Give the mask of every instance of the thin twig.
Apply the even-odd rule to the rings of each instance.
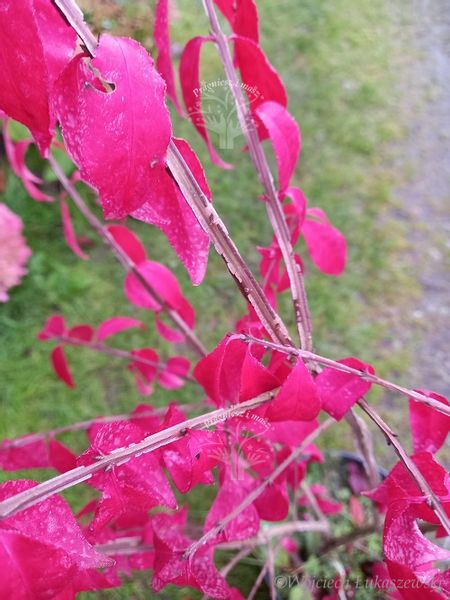
[[[333,369],[354,375],[364,380],[401,394],[409,398],[412,398],[444,414],[450,416],[450,406],[445,404],[414,390],[403,387],[381,378],[373,374],[353,368],[340,362],[330,359],[314,353],[291,347],[259,339],[247,334],[235,334],[231,337],[235,339],[239,339],[246,343],[255,343],[269,349],[273,349],[291,356],[298,356],[308,361],[312,361]]]
[[[91,226],[98,234],[111,248],[114,254],[117,259],[127,271],[132,272],[149,294],[161,305],[162,309],[174,324],[182,333],[193,350],[200,356],[206,356],[206,350],[194,332],[178,313],[169,306],[160,296],[151,284],[141,274],[136,264],[120,246],[106,228],[89,208],[70,180],[68,179],[59,165],[52,155],[49,155],[48,160],[55,174],[63,187],[76,206]]]
[[[211,34],[216,44],[236,107],[238,117],[241,128],[246,140],[250,155],[263,188],[267,199],[267,212],[283,257],[289,279],[296,321],[302,347],[307,350],[312,350],[312,326],[304,283],[303,274],[296,262],[285,217],[278,196],[270,168],[256,128],[246,102],[234,68],[227,38],[221,28],[212,0],[204,0],[203,4],[210,23]]]
[[[167,411],[167,407],[158,407],[151,410],[147,410],[134,413],[123,413],[114,415],[100,416],[68,425],[55,428],[42,432],[31,433],[2,443],[0,447],[2,451],[10,449],[22,447],[42,439],[47,439],[64,434],[88,430],[92,425],[101,423],[103,424],[112,422],[132,419],[136,420],[159,415],[165,415]],[[203,403],[194,403],[192,404],[177,404],[177,409],[185,413],[197,410],[203,406]]]
[[[312,433],[308,435],[298,447],[292,451],[292,453],[268,476],[255,488],[226,516],[187,549],[184,554],[184,558],[188,558],[194,555],[200,548],[211,540],[217,537],[223,529],[257,498],[262,494],[268,485],[272,484],[281,473],[294,461],[299,458],[306,448],[322,433],[336,421],[330,418],[319,425]]]
[[[159,372],[164,371],[168,366],[166,362],[161,362],[149,360],[131,352],[124,350],[107,346],[103,344],[95,342],[90,342],[64,335],[55,338],[55,339],[66,344],[74,346],[86,348],[92,351],[127,360],[133,362],[153,367]],[[177,375],[179,378],[192,383],[197,383],[195,379],[190,375]]]
[[[450,520],[445,511],[439,498],[437,497],[421,472],[406,452],[399,442],[396,435],[377,413],[369,406],[365,400],[361,400],[357,403],[361,408],[383,433],[387,441],[388,445],[391,445],[402,463],[411,476],[422,493],[427,499],[427,503],[445,529],[448,535],[450,535]]]
[[[205,429],[234,416],[244,413],[248,410],[258,407],[273,399],[278,390],[266,392],[250,400],[228,408],[223,408],[189,419],[146,437],[141,442],[132,444],[127,447],[117,449],[105,456],[99,457],[97,461],[90,465],[77,467],[0,502],[0,519],[6,518],[18,512],[36,504],[53,495],[87,480],[91,478],[93,474],[99,471],[122,465],[132,458],[155,450],[181,438],[191,429]]]
[[[83,13],[74,0],[54,0],[55,3],[67,20],[71,26],[76,32],[83,42],[91,57],[94,57],[97,46],[97,40],[93,33],[90,30],[87,24],[85,23]]]
[[[247,600],[253,600],[258,590],[261,585],[268,570],[268,561],[266,561],[256,579],[248,596],[247,595]]]

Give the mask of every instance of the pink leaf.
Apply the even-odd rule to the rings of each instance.
[[[61,199],[60,201],[61,215],[63,226],[63,230],[65,239],[67,244],[72,251],[81,259],[86,260],[89,258],[81,249],[79,245],[74,231],[69,209],[68,205],[65,201]]]
[[[281,79],[278,73],[268,61],[266,56],[258,44],[251,39],[240,36],[233,36],[235,48],[236,61],[240,71],[242,82],[249,99],[251,112],[257,117],[256,110],[263,102],[272,101],[277,103],[285,107],[287,106],[287,94]],[[260,121],[259,134],[261,139],[267,138],[267,131]]]
[[[115,241],[130,259],[137,265],[145,261],[147,257],[145,249],[142,243],[135,233],[125,226],[123,225],[108,225],[106,228]]]
[[[31,439],[27,443],[26,436],[22,441],[21,438],[14,440],[5,439],[0,444],[0,467],[5,471],[14,471],[22,469],[35,468],[48,468],[50,465],[47,445],[43,439]]]
[[[7,157],[10,165],[16,176],[20,178],[26,190],[30,197],[37,201],[46,202],[51,202],[55,199],[44,193],[39,189],[38,185],[43,183],[42,179],[33,174],[28,168],[25,161],[25,155],[32,141],[31,139],[22,140],[14,144],[11,139],[8,132],[8,123],[6,120],[3,129],[3,135]]]
[[[263,102],[256,110],[256,114],[260,118],[267,130],[274,150],[278,168],[278,186],[280,193],[284,193],[288,186],[296,166],[300,152],[301,141],[299,128],[295,120],[288,112],[285,107],[275,102]]]
[[[50,339],[54,339],[64,335],[65,331],[65,325],[64,318],[60,315],[53,315],[48,318],[42,330],[38,334],[37,338],[42,341]]]
[[[409,404],[411,431],[414,451],[415,453],[424,452],[436,453],[444,444],[450,429],[450,417],[439,412],[433,408],[426,405],[411,398]],[[449,406],[447,399],[432,392],[426,391],[421,391],[421,393],[442,403],[447,406]]]
[[[302,231],[311,259],[318,269],[326,274],[333,275],[339,275],[344,271],[347,258],[346,240],[340,231],[331,225],[325,213],[321,210],[317,208],[312,208],[307,210],[307,215],[315,217],[312,219],[306,219],[303,223]]]
[[[21,122],[29,128],[35,139],[42,155],[46,156],[53,136],[55,120],[51,106],[54,82],[69,60],[75,48],[76,34],[66,22],[54,4],[45,0],[4,0],[0,7],[0,37],[2,41],[0,52],[0,108],[12,118]]]
[[[51,466],[59,472],[63,473],[75,468],[76,466],[76,455],[59,441],[52,438],[48,442],[48,447],[49,459]]]
[[[167,94],[173,102],[178,113],[182,116],[183,112],[179,103],[177,95],[173,65],[172,61],[169,22],[169,0],[158,0],[155,9],[154,34],[154,40],[158,53],[156,64],[157,69],[165,81],[167,86]]]
[[[297,363],[283,384],[280,391],[268,407],[265,416],[272,421],[279,421],[294,420],[309,421],[315,419],[320,411],[321,407],[321,400],[314,381],[302,359],[298,359]]]
[[[62,346],[57,346],[52,350],[51,357],[51,361],[54,371],[60,380],[61,379],[69,388],[74,388],[76,387],[71,374],[64,351]]]
[[[83,179],[98,190],[106,218],[122,218],[143,204],[151,196],[153,187],[157,185],[165,173],[164,160],[171,133],[169,114],[164,102],[165,84],[153,66],[152,60],[143,47],[133,40],[102,35],[94,58],[88,65],[82,55],[78,55],[71,61],[58,80],[58,92],[56,108],[66,146],[78,168]],[[97,71],[103,79],[96,77]]]
[[[153,391],[152,383],[158,375],[159,356],[152,348],[143,348],[138,350],[133,350],[132,354],[137,357],[154,364],[146,364],[137,360],[132,362],[128,366],[129,370],[134,373],[137,388],[142,395],[150,395]]]
[[[205,521],[204,530],[207,532],[216,525],[235,508],[239,505],[242,500],[247,496],[250,490],[251,479],[245,477],[245,473],[242,473],[244,478],[238,481],[227,477],[220,487],[217,495],[209,511]],[[250,504],[225,526],[218,536],[212,540],[216,543],[220,541],[227,541],[244,540],[256,535],[259,529],[260,521],[257,510],[253,504]]]
[[[133,273],[129,273],[125,280],[125,292],[128,299],[132,304],[157,312],[161,312],[162,306],[161,301],[180,315],[186,322],[190,328],[193,328],[195,321],[195,314],[192,307],[182,293],[177,280],[171,271],[166,267],[159,263],[147,260],[139,265],[138,270],[139,274],[144,278],[155,291],[158,297],[150,294],[137,277]]]
[[[258,14],[256,5],[254,0],[238,0],[235,2],[232,0],[213,0],[229,23],[234,33],[249,38],[258,43],[259,39],[258,22]]]
[[[167,360],[166,369],[160,373],[158,379],[161,386],[167,389],[177,389],[183,386],[185,382],[185,378],[189,372],[191,364],[187,358],[180,356],[172,357]]]
[[[89,342],[92,340],[94,333],[94,329],[90,325],[86,324],[80,324],[68,330],[67,335],[70,337],[80,341]]]
[[[322,408],[331,416],[339,421],[353,405],[368,392],[372,384],[358,376],[326,367],[317,377],[315,381],[322,401]],[[349,357],[338,362],[364,373],[374,374],[375,372],[371,365],[364,363],[353,357]]]
[[[186,45],[183,51],[180,61],[180,79],[183,98],[188,115],[194,126],[205,142],[207,146],[212,162],[225,169],[231,168],[231,165],[222,160],[215,150],[211,142],[205,123],[202,110],[202,94],[199,69],[200,57],[200,52],[204,42],[211,41],[211,37],[197,37],[190,40]]]
[[[194,285],[200,284],[204,277],[207,265],[208,256],[209,240],[191,209],[187,203],[178,186],[170,176],[166,174],[161,181],[159,189],[155,190],[151,202],[144,203],[140,208],[132,213],[133,217],[147,223],[153,224],[160,228],[165,234],[187,270]],[[195,153],[185,140],[173,138],[174,142],[205,195],[211,201],[211,193],[202,167]]]
[[[154,454],[148,453],[129,459],[125,464],[117,465],[109,471],[95,474],[90,480],[91,485],[102,491],[102,499],[97,507],[93,524],[94,528],[102,528],[110,521],[122,515],[127,515],[149,509],[159,505],[175,509],[176,500],[158,461]],[[141,441],[145,435],[142,430],[131,422],[123,421],[118,421],[105,424],[100,424],[92,428],[89,433],[92,445],[77,459],[80,466],[95,463],[96,457],[111,453],[115,449],[128,446]]]
[[[96,334],[96,339],[101,342],[110,337],[130,328],[138,327],[141,329],[145,329],[145,324],[139,320],[129,317],[114,317],[104,321],[97,327]]]

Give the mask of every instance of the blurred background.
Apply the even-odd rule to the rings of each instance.
[[[448,345],[450,280],[449,273],[450,255],[450,16],[443,0],[357,0],[259,0],[262,47],[283,78],[289,94],[289,109],[301,126],[303,149],[293,183],[305,190],[310,206],[321,206],[347,239],[350,253],[346,272],[339,278],[324,276],[305,257],[307,290],[313,318],[316,351],[336,359],[352,355],[374,364],[379,375],[407,385],[449,394],[450,390]],[[95,325],[114,314],[135,316],[149,325],[145,332],[120,334],[113,344],[124,349],[154,345],[166,356],[174,350],[154,335],[152,314],[129,305],[122,292],[124,273],[79,214],[72,210],[74,225],[91,260],[82,262],[65,246],[58,205],[33,202],[9,169],[2,154],[0,166],[0,199],[23,219],[25,235],[33,253],[28,273],[20,286],[11,290],[9,303],[0,305],[0,437],[8,438],[106,414],[128,411],[142,401],[123,362],[78,348],[67,349],[77,387],[71,391],[53,376],[48,357],[52,346],[36,341],[36,335],[50,313],[62,313],[70,326],[85,322]],[[234,171],[222,171],[210,163],[200,139],[190,124],[173,113],[174,134],[188,139],[198,153],[206,171],[216,206],[238,246],[256,273],[259,261],[256,245],[268,245],[271,236],[254,171],[239,142],[221,152],[222,157],[235,165]],[[165,238],[158,230],[134,221],[131,225],[145,243],[150,258],[164,263],[176,273],[184,292],[197,311],[197,333],[209,350],[213,348],[246,310],[222,262],[212,251],[205,283],[194,288]],[[154,2],[147,0],[84,0],[80,2],[93,29],[136,38],[154,55],[152,36]],[[171,7],[171,32],[175,61],[188,38],[208,33],[208,25],[198,0],[173,0]],[[373,390],[370,397],[409,444],[405,400]],[[214,48],[203,49],[200,78],[208,83],[224,78]],[[149,402],[160,407],[179,393],[185,402],[198,400],[198,391],[187,389],[170,393],[157,387]],[[57,191],[50,172],[36,154],[30,153],[29,164],[48,181],[48,190]],[[337,428],[325,438],[327,448],[351,449]],[[380,461],[387,467],[394,461],[380,439]],[[286,297],[279,308],[284,317],[292,324],[290,300]],[[148,598],[149,592],[133,588],[127,597]],[[97,597],[120,598],[119,592],[104,593]]]

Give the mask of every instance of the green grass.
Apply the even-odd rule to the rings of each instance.
[[[330,3],[313,0],[258,1],[261,15],[262,44],[274,66],[280,71],[289,92],[289,109],[301,125],[304,148],[294,182],[305,190],[311,206],[320,205],[347,237],[350,252],[347,272],[338,279],[319,274],[306,259],[306,277],[317,351],[336,357],[354,355],[375,363],[382,374],[405,369],[405,355],[386,353],[383,342],[389,325],[384,306],[405,300],[410,283],[395,265],[395,257],[404,242],[403,231],[385,221],[395,177],[386,161],[386,144],[403,133],[396,112],[395,68],[399,51],[396,42],[397,15],[388,0],[336,0]],[[4,438],[58,426],[97,415],[130,410],[141,401],[123,362],[74,348],[68,352],[77,388],[69,390],[52,375],[48,358],[51,345],[36,341],[36,334],[50,313],[61,312],[69,324],[85,322],[95,324],[114,314],[134,315],[149,324],[145,333],[124,333],[113,341],[118,347],[129,348],[158,343],[152,331],[152,315],[129,305],[122,295],[123,272],[73,208],[76,231],[91,238],[90,262],[79,261],[63,242],[58,206],[38,204],[28,199],[17,179],[9,172],[3,200],[23,218],[26,238],[33,251],[28,274],[21,286],[11,291],[11,301],[0,308],[0,396],[2,412],[0,436]],[[216,207],[241,251],[255,272],[259,264],[255,245],[268,245],[271,237],[263,204],[257,200],[260,190],[248,158],[236,148],[221,154],[236,165],[232,172],[224,172],[210,164],[202,144],[189,124],[174,117],[174,133],[190,140],[198,152],[207,172]],[[221,261],[212,250],[207,275],[203,285],[193,289],[184,270],[159,231],[133,222],[133,227],[144,239],[150,258],[161,261],[175,271],[189,300],[197,310],[197,333],[211,350],[246,309]],[[199,6],[190,0],[179,0],[173,40],[184,43],[188,36],[206,34],[207,25]],[[224,78],[213,49],[206,49],[201,78],[210,81]],[[182,401],[194,400],[197,395],[193,389],[169,394],[157,389],[150,402],[162,405],[175,396]],[[95,595],[104,598],[151,597],[135,585],[132,590]],[[327,447],[348,446],[335,431],[324,437]],[[290,300],[286,296],[279,307],[287,322],[292,324]],[[162,355],[172,352],[169,344],[160,344]],[[139,36],[146,41],[147,26],[139,28]],[[198,506],[202,511],[206,507],[201,492]]]

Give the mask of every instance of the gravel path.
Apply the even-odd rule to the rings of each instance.
[[[413,321],[412,338],[398,341],[399,345],[407,341],[413,344],[412,368],[408,380],[409,384],[416,387],[427,387],[450,398],[450,354],[449,349],[450,327],[450,9],[449,0],[411,0],[414,32],[418,60],[412,57],[406,84],[406,107],[410,128],[408,137],[400,146],[400,162],[414,174],[396,192],[400,206],[395,215],[407,223],[407,237],[411,246],[407,260],[422,288],[422,296],[411,314],[399,314],[397,320],[398,331],[408,326],[405,321]]]

